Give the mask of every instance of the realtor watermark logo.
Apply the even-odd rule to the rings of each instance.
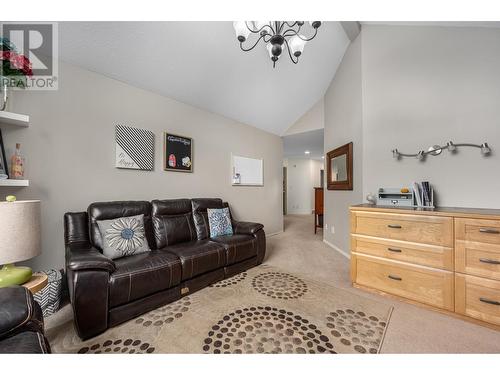
[[[1,24],[0,39],[0,87],[9,87],[9,89],[58,90],[58,32],[57,23],[47,22],[26,23],[6,22]]]

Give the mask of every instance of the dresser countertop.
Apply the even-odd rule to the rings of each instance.
[[[500,209],[469,208],[463,207],[437,207],[433,208],[419,207],[405,207],[383,206],[368,204],[350,205],[350,211],[368,211],[403,214],[416,214],[440,216],[457,217],[484,219],[500,219]]]

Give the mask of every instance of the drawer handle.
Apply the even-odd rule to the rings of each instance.
[[[500,261],[495,260],[491,259],[484,258],[480,258],[479,261],[485,263],[497,265],[500,265]]]
[[[479,232],[483,233],[494,234],[500,234],[500,231],[496,229],[488,228],[481,228],[480,227]]]
[[[401,249],[393,248],[389,248],[391,247],[387,248],[387,250],[392,252],[401,253],[402,251]]]
[[[389,228],[394,229],[400,229],[402,228],[401,225],[394,224],[391,224],[387,225]]]
[[[391,280],[402,281],[402,278],[400,277],[389,275],[388,274],[388,278],[393,279]]]
[[[484,303],[490,304],[498,306],[500,306],[500,302],[480,297],[482,298],[479,298],[480,301]]]

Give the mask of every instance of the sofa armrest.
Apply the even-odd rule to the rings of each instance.
[[[34,312],[34,305],[35,303],[29,290],[21,286],[12,286],[8,287],[0,288],[0,338],[7,336],[20,329],[30,321]]]
[[[76,248],[67,246],[66,251],[67,256],[66,263],[68,268],[73,271],[90,270],[102,270],[111,273],[115,271],[116,267],[114,261],[101,254],[96,248]]]
[[[235,234],[244,234],[253,235],[264,228],[263,224],[258,223],[248,222],[237,221],[233,221],[233,229]]]

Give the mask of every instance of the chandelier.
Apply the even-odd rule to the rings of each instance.
[[[261,40],[265,43],[274,68],[283,51],[286,50],[292,62],[297,64],[307,42],[315,38],[321,23],[320,21],[308,21],[310,27],[304,27],[305,21],[235,21],[233,24],[241,49],[246,52],[253,50]],[[244,45],[251,33],[258,36],[254,44],[249,47],[245,47]],[[312,35],[308,37],[302,35],[303,27],[312,29],[307,33]]]

